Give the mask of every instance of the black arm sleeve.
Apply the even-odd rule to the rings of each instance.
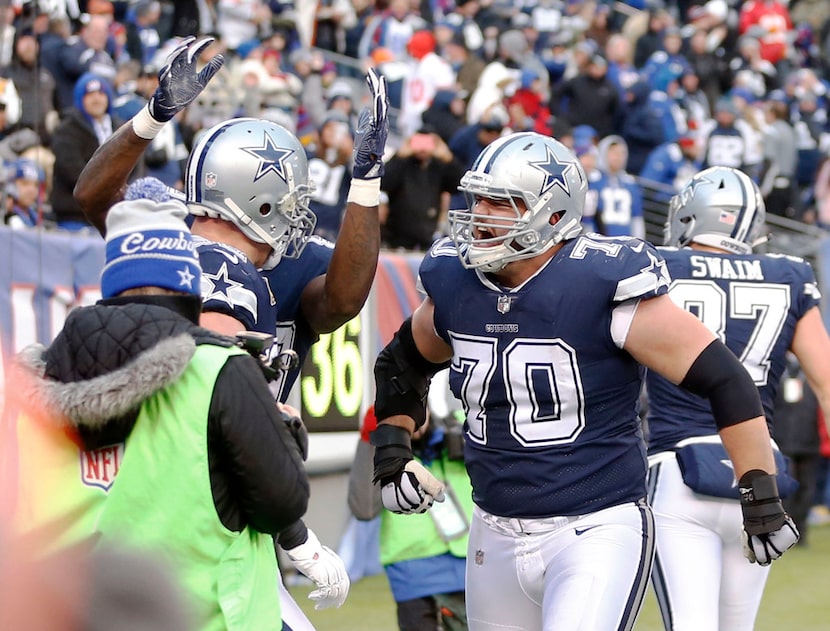
[[[411,317],[405,320],[391,341],[379,354],[375,362],[374,373],[376,386],[375,413],[380,422],[396,415],[406,415],[414,420],[416,429],[422,426],[426,420],[427,395],[431,379],[435,373],[449,366],[449,361],[438,364],[428,361],[418,350],[413,337]]]
[[[309,484],[299,449],[286,424],[280,419],[278,410],[256,361],[248,355],[232,356],[223,368],[215,385],[209,412],[208,443],[211,488],[218,515],[226,528],[239,532],[248,524],[258,531],[274,535],[296,522],[306,512],[309,495]]]
[[[308,538],[308,528],[302,520],[299,520],[287,528],[280,532],[277,538],[277,544],[285,550],[290,550],[306,542]]]
[[[730,350],[718,340],[714,340],[700,354],[690,368],[680,386],[695,394],[709,399],[716,424],[719,429],[740,423],[753,418],[765,415],[757,388],[744,367]]]

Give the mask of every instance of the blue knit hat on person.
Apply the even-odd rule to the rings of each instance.
[[[173,199],[162,201],[141,198],[125,200],[114,205],[107,214],[106,264],[101,275],[101,291],[104,298],[113,297],[128,289],[152,286],[193,295],[200,296],[201,270],[195,246],[185,219],[187,212],[185,205],[180,201]]]
[[[80,76],[73,87],[73,103],[75,107],[83,113],[85,113],[83,106],[83,98],[86,94],[94,92],[103,92],[108,98],[108,102],[107,113],[111,113],[114,96],[112,85],[106,78],[91,72],[87,72]]]

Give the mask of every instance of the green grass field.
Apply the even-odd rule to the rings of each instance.
[[[756,631],[827,631],[830,626],[830,525],[811,529],[809,546],[792,549],[780,560],[775,562],[771,571],[756,626]],[[307,596],[311,588],[295,587],[290,591],[319,631],[393,631],[397,629],[394,604],[384,574],[363,579],[353,585],[347,601],[342,608],[334,610],[315,611]],[[663,631],[654,595],[649,591],[635,631]]]

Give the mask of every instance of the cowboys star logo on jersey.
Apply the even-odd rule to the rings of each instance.
[[[259,164],[253,182],[257,181],[269,172],[273,172],[287,183],[285,160],[293,153],[293,150],[278,147],[275,142],[267,132],[263,132],[263,143],[261,147],[242,147],[242,150],[259,159]]]
[[[564,173],[575,166],[570,162],[560,162],[556,157],[550,148],[545,146],[546,156],[544,160],[527,163],[531,166],[543,172],[545,176],[541,191],[539,191],[539,196],[543,195],[550,190],[553,186],[558,185],[569,197],[571,193],[569,185]]]
[[[217,300],[233,308],[242,308],[251,313],[256,320],[257,314],[257,302],[256,295],[248,289],[241,283],[230,278],[227,263],[223,262],[218,271],[214,275],[204,270],[202,276],[202,289],[203,303],[212,300]]]

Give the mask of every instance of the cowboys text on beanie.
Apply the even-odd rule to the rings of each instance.
[[[184,221],[187,214],[184,204],[176,200],[159,202],[148,199],[135,199],[117,203],[108,212],[106,223],[107,229],[106,262],[101,279],[102,297],[107,298],[115,296],[126,290],[139,287],[158,287],[194,295],[200,295],[201,270],[197,253],[188,228]]]

